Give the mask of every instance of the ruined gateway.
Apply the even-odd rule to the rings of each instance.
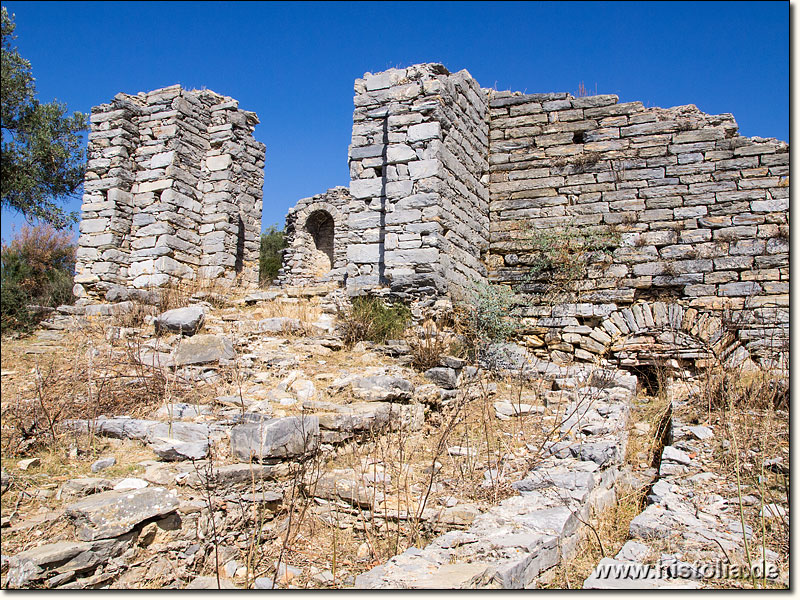
[[[707,115],[691,105],[666,109],[645,107],[639,102],[619,103],[616,95],[574,97],[566,93],[525,94],[482,89],[466,70],[452,74],[440,64],[421,64],[356,79],[352,139],[349,149],[350,184],[298,202],[286,219],[287,244],[278,284],[324,290],[343,289],[349,294],[378,293],[406,300],[466,299],[479,282],[511,284],[526,295],[523,317],[530,351],[559,362],[575,359],[633,365],[664,356],[694,360],[713,354],[736,360],[772,358],[789,343],[789,147],[784,141],[739,136],[733,115]],[[265,147],[251,137],[257,118],[232,100],[209,91],[188,91],[175,86],[136,96],[120,94],[110,104],[94,108],[75,284],[78,296],[119,298],[121,289],[142,290],[178,279],[218,278],[256,284]],[[572,296],[555,300],[548,294],[547,276],[530,276],[537,259],[531,240],[589,230],[607,234],[614,243],[587,255],[587,269]]]

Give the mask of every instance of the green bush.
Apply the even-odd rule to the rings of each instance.
[[[339,319],[343,330],[344,341],[347,346],[351,346],[360,341],[370,341],[378,343],[382,343],[389,339],[399,338],[402,334],[410,321],[411,315],[410,309],[401,303],[387,304],[380,298],[368,296],[360,296],[353,299],[350,308],[339,315]]]
[[[284,230],[278,229],[277,225],[272,225],[261,236],[260,244],[259,267],[259,285],[270,285],[277,276],[282,263],[282,251],[286,246],[285,241]]]
[[[593,257],[594,253],[611,251],[619,245],[621,240],[619,233],[595,227],[581,227],[571,224],[564,227],[538,230],[534,230],[528,239],[534,255],[530,271],[531,276],[538,279],[545,278],[553,285],[569,289],[578,281],[586,276],[586,270]]]
[[[1,282],[0,305],[1,309],[0,323],[3,332],[10,330],[29,331],[41,320],[43,313],[29,310],[27,305],[37,305],[47,307],[55,307],[73,302],[72,290],[76,248],[69,233],[56,230],[47,224],[34,227],[24,226],[17,236],[0,250],[0,276]]]
[[[506,341],[510,339],[520,330],[521,326],[518,318],[514,313],[514,307],[519,301],[518,296],[507,286],[488,283],[477,282],[469,303],[460,304],[457,308],[457,328],[460,334],[464,337],[468,347],[468,352],[473,358],[480,355],[489,345]]]

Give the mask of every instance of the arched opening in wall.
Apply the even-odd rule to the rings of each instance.
[[[315,276],[322,276],[329,272],[333,267],[334,261],[334,222],[333,218],[327,211],[321,210],[317,210],[308,217],[305,227],[307,233],[311,236],[313,243],[310,268]]]
[[[235,260],[235,272],[238,274],[242,272],[244,260],[245,238],[244,222],[240,214],[238,217],[237,230],[237,238]]]

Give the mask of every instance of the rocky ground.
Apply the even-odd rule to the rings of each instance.
[[[788,435],[769,440],[741,439],[748,465],[730,461],[730,416],[698,410],[698,382],[674,384],[664,411],[641,416],[658,402],[645,396],[630,373],[583,365],[561,366],[533,359],[513,343],[495,348],[492,360],[480,367],[443,352],[431,369],[412,368],[414,350],[403,340],[345,347],[336,325],[336,308],[330,302],[267,291],[231,299],[208,293],[179,302],[179,308],[158,314],[132,303],[101,306],[79,315],[66,306],[30,338],[2,340],[2,567],[4,588],[526,587],[559,585],[552,576],[594,539],[604,514],[629,495],[643,499],[616,545],[608,540],[579,579],[588,587],[671,586],[727,587],[743,580],[703,578],[688,567],[690,576],[649,578],[609,577],[601,572],[609,564],[767,563],[779,573],[770,586],[788,582],[788,500],[778,492],[788,485]],[[741,471],[751,472],[765,471],[759,490],[742,481]],[[785,432],[789,417],[772,410],[773,431]]]

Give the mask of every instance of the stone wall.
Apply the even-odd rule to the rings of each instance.
[[[343,284],[346,273],[347,263],[347,248],[349,244],[350,233],[347,227],[347,207],[352,198],[347,188],[337,186],[324,193],[300,200],[288,213],[286,218],[285,235],[286,246],[277,282],[281,285],[299,286],[331,281]]]
[[[488,193],[481,179],[486,168],[488,143],[487,100],[466,70],[452,75],[441,65],[425,64],[403,69],[394,69],[375,75],[369,73],[355,82],[353,135],[349,153],[351,201],[347,209],[347,226],[353,236],[347,254],[347,290],[352,293],[386,286],[397,295],[450,293],[457,297],[463,296],[471,278],[484,276],[485,270],[480,261],[481,252],[488,248]]]
[[[254,140],[251,133],[258,122],[256,114],[238,109],[237,101],[206,90],[184,90],[178,85],[136,95],[118,94],[111,103],[93,108],[75,280],[77,295],[98,296],[121,287],[143,289],[183,280],[223,278],[229,280],[237,278],[245,285],[257,284],[264,159],[264,145]]]
[[[668,109],[646,108],[639,102],[622,103],[613,95],[574,98],[566,94],[527,95],[492,92],[490,103],[490,197],[491,245],[488,263],[491,281],[516,285],[528,292],[529,342],[543,354],[592,360],[607,348],[589,335],[602,320],[618,309],[651,301],[675,302],[698,313],[721,315],[728,309],[742,342],[757,356],[788,341],[789,257],[788,253],[789,163],[788,145],[778,140],[740,137],[732,115],[706,115],[692,105]],[[531,269],[540,259],[536,239],[550,242],[572,236],[578,246],[587,230],[607,237],[608,246],[586,254],[588,273],[573,283],[572,292],[553,302],[551,269],[530,277]]]
[[[366,75],[355,82],[353,129],[349,154],[351,199],[341,209],[344,232],[336,238],[347,239],[344,282],[348,293],[388,293],[401,297],[447,294],[457,300],[468,297],[475,281],[507,284],[523,294],[520,303],[527,343],[538,355],[562,362],[576,359],[628,365],[661,361],[670,356],[696,359],[720,352],[744,360],[737,343],[760,359],[788,347],[789,249],[789,146],[779,140],[741,137],[732,114],[707,115],[692,105],[649,109],[639,102],[620,103],[614,94],[575,98],[565,93],[525,94],[481,89],[465,70],[452,75],[440,64],[425,64]],[[307,277],[304,255],[290,249],[285,267],[288,280]],[[662,336],[657,330],[660,324],[671,329]],[[294,212],[286,223],[294,228]]]

